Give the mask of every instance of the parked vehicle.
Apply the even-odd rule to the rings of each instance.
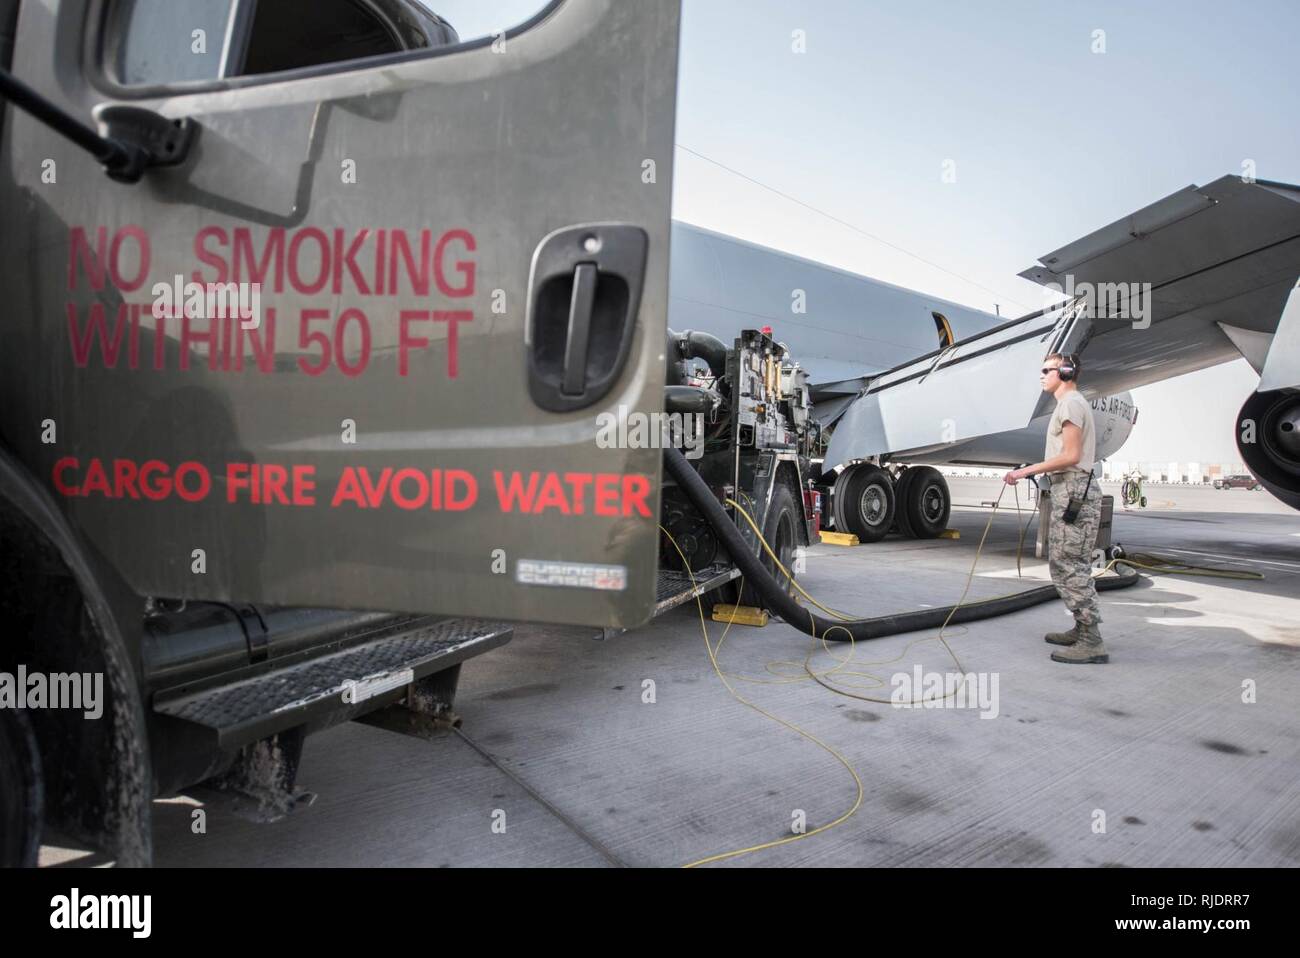
[[[1253,475],[1246,474],[1239,474],[1219,478],[1214,480],[1213,485],[1215,489],[1224,489],[1242,488],[1257,491],[1263,488]]]

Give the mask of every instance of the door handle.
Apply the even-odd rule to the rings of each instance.
[[[597,402],[611,390],[624,368],[631,350],[642,291],[649,238],[642,228],[626,224],[585,224],[563,228],[546,236],[535,250],[530,275],[525,337],[530,395],[539,407],[558,412],[576,410]]]
[[[591,322],[598,276],[597,266],[593,263],[583,263],[576,266],[574,272],[563,369],[563,394],[570,396],[581,396],[586,390],[586,365],[590,342]]]

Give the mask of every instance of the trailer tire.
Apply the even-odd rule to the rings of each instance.
[[[43,812],[43,782],[39,751],[30,723],[21,711],[0,708],[0,867],[34,867],[37,863]]]

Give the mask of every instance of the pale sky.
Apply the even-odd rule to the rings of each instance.
[[[1015,276],[1040,256],[1192,183],[1202,185],[1253,161],[1258,178],[1300,183],[1300,70],[1296,66],[1295,38],[1300,35],[1300,5],[1290,0],[1261,0],[1243,8],[1213,0],[1029,0],[868,2],[864,0],[684,0],[673,209],[675,218],[969,305],[1014,317],[1044,304],[1039,287]],[[1140,422],[1117,460],[1237,461],[1231,430],[1237,410],[1258,379],[1241,360],[1136,391]],[[542,0],[427,0],[467,38],[519,22],[543,6]],[[879,237],[873,241],[696,156],[702,155]],[[944,163],[950,161],[957,180],[943,183]],[[802,31],[805,53],[793,52],[796,30]],[[1093,52],[1101,30],[1105,52]]]

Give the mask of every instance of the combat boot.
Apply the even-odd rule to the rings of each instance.
[[[1073,644],[1051,654],[1051,660],[1059,662],[1077,664],[1096,664],[1107,663],[1109,658],[1096,624],[1079,624],[1079,639]]]
[[[1081,627],[1077,619],[1072,629],[1067,632],[1050,632],[1045,635],[1045,641],[1052,644],[1065,646],[1072,645],[1080,638],[1081,632]]]

